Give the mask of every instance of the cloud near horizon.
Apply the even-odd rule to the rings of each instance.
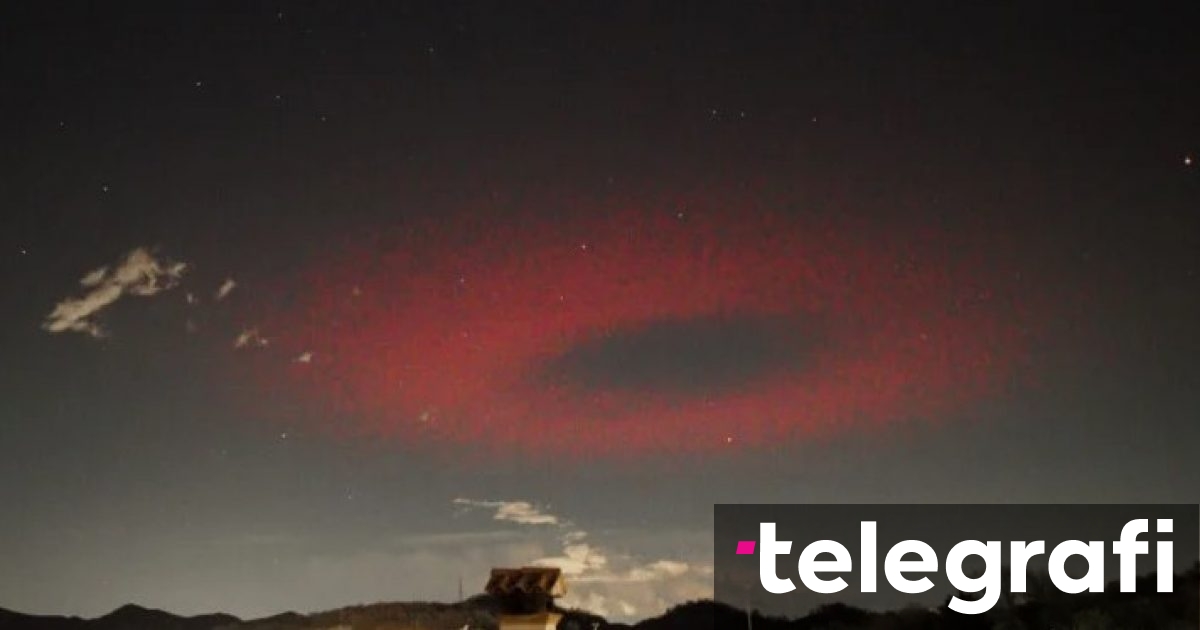
[[[476,508],[486,508],[494,510],[493,520],[508,521],[525,525],[559,525],[560,521],[556,516],[541,511],[531,503],[526,501],[482,501],[463,498],[455,498],[453,504]]]
[[[95,319],[98,314],[124,296],[149,297],[175,287],[189,267],[187,263],[156,257],[149,248],[139,247],[131,251],[113,266],[102,266],[87,273],[80,280],[80,284],[86,291],[79,296],[65,298],[57,304],[42,324],[42,328],[52,334],[67,332],[80,332],[95,338],[103,338],[108,334]]]
[[[568,578],[568,585],[583,585],[568,591],[562,602],[565,606],[581,608],[597,614],[631,619],[639,615],[658,614],[670,606],[684,601],[712,597],[711,567],[703,563],[691,563],[676,559],[645,560],[628,553],[616,553],[591,543],[588,532],[578,528],[571,522],[537,507],[526,501],[484,501],[460,498],[453,501],[457,505],[493,510],[493,519],[527,525],[550,525],[562,531],[557,540],[560,552],[528,560],[527,565],[558,567]]]

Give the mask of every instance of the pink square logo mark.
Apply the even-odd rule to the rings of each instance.
[[[753,555],[756,545],[756,541],[750,540],[744,540],[737,543],[736,555]]]

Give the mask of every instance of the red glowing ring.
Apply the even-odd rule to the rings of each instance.
[[[1004,389],[1026,356],[1031,319],[1011,281],[984,262],[985,240],[931,230],[871,228],[848,220],[816,220],[765,206],[708,199],[683,203],[577,203],[561,215],[490,208],[389,229],[386,240],[359,244],[336,257],[324,257],[303,274],[303,294],[264,324],[289,353],[313,352],[314,360],[287,372],[302,394],[328,407],[329,427],[414,442],[479,445],[507,450],[603,453],[696,452],[801,439],[850,427],[873,427],[914,418],[934,419]]]

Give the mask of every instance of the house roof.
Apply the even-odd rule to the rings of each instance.
[[[504,596],[516,594],[543,594],[552,597],[558,597],[566,594],[566,585],[561,569],[549,567],[524,567],[520,568],[493,568],[484,591],[493,596]]]

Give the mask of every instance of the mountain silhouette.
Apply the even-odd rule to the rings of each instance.
[[[127,604],[101,617],[93,619],[84,619],[77,617],[47,616],[28,615],[0,609],[0,630],[146,630],[152,628],[158,630],[213,630],[226,627],[236,627],[241,621],[235,616],[224,614],[211,614],[189,617],[178,616],[164,611]]]
[[[1085,630],[1116,630],[1130,628],[1153,628],[1157,630],[1196,630],[1200,592],[1200,565],[1195,565],[1175,578],[1173,593],[1157,594],[1148,577],[1139,579],[1138,592],[1122,594],[1114,581],[1103,592],[1069,596],[1054,589],[1034,589],[1019,601],[1012,600],[981,615],[960,615],[946,607],[912,607],[896,611],[874,612],[839,603],[822,606],[799,618],[769,617],[708,599],[676,605],[664,614],[632,624],[612,623],[587,611],[558,609],[563,615],[558,630],[741,630],[752,626],[754,630],[1039,630],[1070,628]],[[457,603],[407,602],[351,606],[312,614],[288,613],[246,621],[225,613],[186,617],[129,604],[93,620],[76,617],[27,615],[0,608],[0,630],[461,630],[464,626],[474,630],[496,630],[500,606],[489,595],[478,595]]]

